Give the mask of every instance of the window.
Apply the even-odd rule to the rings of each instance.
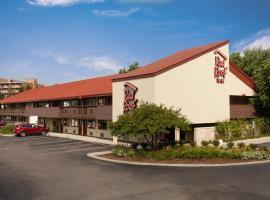
[[[64,101],[63,104],[64,107],[69,107],[70,105],[70,101]]]
[[[99,97],[98,100],[98,105],[105,105],[106,103],[106,97]]]
[[[88,120],[88,124],[87,127],[93,129],[97,128],[96,127],[96,120]]]
[[[71,119],[71,126],[74,127],[78,127],[78,120],[74,119]]]
[[[106,130],[107,128],[107,121],[105,120],[98,120],[98,129]]]
[[[80,106],[79,105],[79,100],[71,100],[70,103],[72,107]]]
[[[66,126],[70,126],[70,120],[68,119],[64,119],[63,121],[63,125]]]
[[[91,98],[86,100],[86,105],[89,106],[96,106],[97,102],[97,99],[95,98]]]

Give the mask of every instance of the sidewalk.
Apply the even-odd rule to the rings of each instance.
[[[49,132],[48,135],[51,136],[55,137],[66,138],[70,139],[83,141],[88,142],[92,142],[105,144],[110,145],[115,145],[112,140],[101,139],[99,138],[90,137],[78,135],[68,134],[63,133],[59,133]]]
[[[253,144],[257,144],[270,143],[270,136],[266,137],[257,138],[242,140],[232,141],[237,145],[239,143],[245,143],[246,145]],[[226,143],[223,144],[226,145]]]

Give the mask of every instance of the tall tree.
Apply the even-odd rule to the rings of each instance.
[[[256,84],[256,91],[258,95],[258,99],[255,104],[262,106],[270,115],[270,49],[265,50],[258,48],[260,49],[249,49],[243,52],[243,54],[237,53],[232,53],[230,56],[230,60],[237,65],[250,76],[252,77]]]
[[[137,62],[134,63],[129,65],[127,69],[125,68],[123,68],[119,70],[119,74],[126,73],[134,70],[140,68],[140,64]]]

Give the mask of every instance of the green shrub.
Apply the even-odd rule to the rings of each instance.
[[[192,141],[190,143],[191,147],[195,147],[196,146],[196,142]]]
[[[207,141],[202,141],[201,144],[201,145],[205,147],[210,143]]]
[[[215,140],[211,143],[213,143],[214,147],[218,147],[220,144],[219,140]]]
[[[232,148],[233,148],[235,144],[233,144],[235,143],[231,141],[227,143],[227,148],[231,149]]]
[[[244,151],[242,154],[242,159],[248,160],[249,159],[254,159],[261,160],[266,159],[270,156],[269,155],[267,152],[263,151]]]
[[[135,155],[135,151],[130,147],[129,147],[122,145],[118,145],[114,147],[112,151],[112,153],[118,156],[122,157],[126,157],[133,156]]]
[[[13,134],[14,132],[15,125],[13,124],[8,124],[4,126],[5,127],[0,128],[0,133],[3,134]]]
[[[246,121],[242,119],[232,120],[228,120],[222,121],[217,123],[215,127],[216,133],[216,137],[217,139],[221,139],[225,141],[237,140],[242,139],[250,138],[268,135],[270,134],[270,118],[256,118],[250,121]]]
[[[257,148],[258,147],[254,144],[250,144],[248,147],[251,149],[253,149],[253,150]]]
[[[239,143],[237,144],[238,148],[242,149],[245,148],[246,144],[242,142],[243,143]]]

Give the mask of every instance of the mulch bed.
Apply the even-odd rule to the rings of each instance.
[[[151,163],[172,164],[222,164],[237,163],[241,163],[253,161],[259,161],[257,160],[252,160],[234,159],[223,159],[219,158],[209,159],[182,159],[164,160],[152,159],[148,158],[132,157],[120,157],[110,153],[111,154],[100,155],[100,157],[101,157],[114,160],[127,161],[132,162]]]

